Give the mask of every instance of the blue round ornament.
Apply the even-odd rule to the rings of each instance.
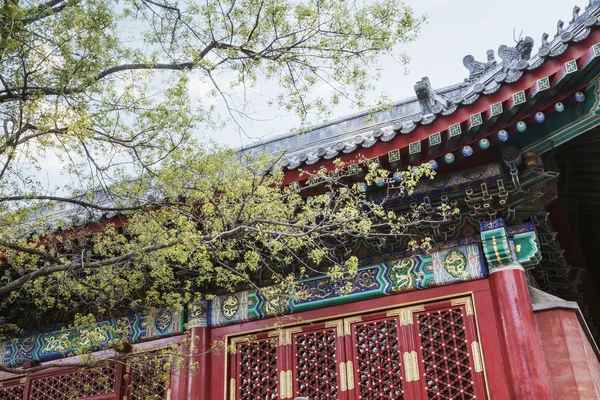
[[[436,170],[438,168],[438,164],[437,161],[433,160],[431,160],[428,162],[431,167],[432,170]]]
[[[584,93],[580,91],[579,91],[575,93],[575,100],[580,103],[584,102],[586,97]]]
[[[479,140],[479,146],[480,148],[485,150],[485,149],[489,148],[490,144],[489,140],[486,138],[481,138],[483,139]]]
[[[557,102],[555,105],[555,110],[558,112],[563,112],[564,110],[564,104],[561,102]]]
[[[463,156],[468,157],[472,155],[473,154],[473,150],[471,146],[465,146],[462,148],[462,152]]]
[[[535,121],[538,123],[543,123],[545,120],[545,116],[543,112],[537,112],[534,116]]]
[[[500,130],[497,135],[498,139],[501,141],[507,141],[509,137],[509,135],[507,131],[505,130]]]
[[[403,181],[403,174],[400,172],[396,172],[393,174],[393,178],[396,183],[399,183]]]
[[[522,132],[526,131],[527,127],[525,122],[523,121],[519,121],[516,126],[516,127],[519,132]]]

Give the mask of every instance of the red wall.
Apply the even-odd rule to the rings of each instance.
[[[600,364],[591,344],[584,332],[574,310],[552,309],[536,312],[535,316],[543,349],[544,357],[550,377],[550,382],[553,398],[558,400],[567,399],[571,400],[584,399],[596,400],[600,398]]]

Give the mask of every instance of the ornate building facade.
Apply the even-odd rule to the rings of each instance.
[[[427,161],[438,170],[435,180],[421,182],[412,196],[393,199],[398,213],[424,203],[426,211],[444,203],[460,209],[460,217],[443,223],[419,226],[415,230],[436,240],[431,254],[410,254],[401,240],[383,251],[370,248],[366,242],[353,243],[361,264],[351,292],[343,297],[326,277],[315,276],[298,283],[298,295],[278,301],[286,316],[276,316],[272,304],[263,297],[269,288],[219,295],[216,299],[188,305],[185,312],[166,310],[102,322],[101,327],[127,324],[134,350],[176,344],[198,365],[197,373],[173,373],[166,382],[156,385],[156,397],[167,399],[261,400],[266,399],[596,399],[600,398],[600,355],[594,321],[600,321],[599,273],[594,265],[599,260],[600,150],[600,1],[592,0],[584,10],[576,7],[568,25],[559,20],[556,33],[543,35],[540,47],[529,36],[510,46],[488,51],[484,62],[469,54],[462,60],[470,76],[462,83],[435,91],[427,77],[415,84],[415,96],[375,115],[360,114],[318,127],[300,136],[283,136],[244,152],[286,153],[280,162],[286,173],[285,183],[306,184],[299,171],[332,166],[335,158],[350,161],[360,155],[393,172]],[[17,400],[69,399],[74,387],[81,399],[138,399],[134,387],[146,378],[128,372],[126,366],[109,364],[100,370],[52,369],[24,376],[0,375],[0,399]],[[60,362],[71,350],[68,339],[79,332],[60,330],[25,336],[0,344],[0,354],[5,364]],[[359,164],[349,170],[358,183],[363,178]],[[378,197],[377,186],[363,185],[368,196]],[[219,342],[230,351],[210,351]],[[193,349],[183,345],[186,334],[192,339]]]

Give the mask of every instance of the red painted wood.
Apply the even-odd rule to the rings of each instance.
[[[187,349],[189,358],[190,365],[197,365],[196,372],[189,372],[187,379],[187,400],[194,400],[209,399],[210,391],[209,392],[211,378],[210,363],[211,359],[210,350],[210,329],[206,327],[194,327],[190,329],[190,349]]]
[[[520,269],[510,269],[496,272],[491,274],[489,279],[500,336],[500,345],[511,399],[528,400],[551,400],[550,387],[547,369],[542,356],[542,347],[538,334],[524,271]]]
[[[329,307],[304,312],[281,318],[272,318],[211,329],[213,343],[226,342],[226,335],[233,336],[251,331],[262,331],[286,324],[325,318],[331,319],[354,314],[360,314],[380,308],[401,307],[408,304],[426,302],[430,299],[455,296],[472,292],[474,297],[477,323],[478,324],[486,374],[487,384],[492,399],[504,400],[515,399],[509,396],[506,382],[506,378],[502,355],[498,345],[499,341],[498,329],[488,280],[480,280],[401,294],[342,305]],[[227,354],[222,350],[211,355],[211,399],[225,399],[226,372]],[[374,311],[375,315],[383,316],[382,311]],[[441,304],[450,303],[444,300]]]
[[[507,101],[515,93],[523,90],[527,91],[531,87],[536,84],[537,80],[554,74],[562,68],[565,62],[586,56],[590,47],[600,41],[600,31],[595,31],[585,40],[579,43],[571,45],[561,56],[548,60],[540,67],[527,73],[519,80],[513,84],[504,85],[499,91],[491,95],[480,98],[471,105],[460,107],[455,113],[443,118],[437,118],[432,124],[420,127],[407,135],[398,135],[389,142],[380,142],[369,148],[362,149],[358,152],[339,156],[341,160],[347,162],[362,156],[368,159],[385,155],[391,150],[405,148],[412,142],[425,140],[433,133],[446,131],[450,125],[467,121],[471,115],[478,113],[485,113],[492,104]],[[305,180],[307,177],[301,177],[298,170],[289,170],[285,172],[284,185],[292,182]],[[315,171],[323,166],[329,169],[333,168],[333,160],[324,160],[313,165],[308,168],[302,167],[306,170]]]
[[[582,329],[575,310],[568,310],[554,309],[535,313],[536,320],[543,349],[543,355],[549,372],[552,394],[554,399],[570,399],[574,400],[587,399],[600,399],[600,364],[594,352],[588,349],[589,341]]]
[[[510,399],[506,380],[504,362],[500,348],[498,344],[500,340],[499,335],[499,330],[496,321],[492,297],[489,291],[474,292],[474,304],[477,324],[479,331],[486,375],[487,377],[488,392],[493,400],[506,400]]]

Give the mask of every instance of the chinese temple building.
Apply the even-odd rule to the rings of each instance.
[[[382,252],[363,241],[350,242],[361,263],[350,294],[341,296],[326,276],[315,276],[297,283],[300,295],[279,301],[287,316],[277,316],[261,290],[245,290],[190,305],[182,312],[167,309],[127,317],[134,349],[179,343],[198,367],[196,373],[175,373],[155,390],[158,397],[171,400],[356,399],[506,399],[517,400],[600,399],[600,356],[596,326],[600,321],[600,271],[595,266],[600,257],[600,1],[593,0],[583,9],[576,7],[566,23],[559,21],[553,34],[544,34],[539,44],[528,36],[512,46],[503,45],[485,55],[464,57],[467,79],[453,86],[434,90],[427,76],[414,85],[416,96],[375,114],[359,114],[314,128],[305,134],[283,136],[242,151],[281,154],[286,184],[307,185],[298,169],[332,168],[334,159],[350,161],[362,156],[393,172],[429,161],[436,170],[436,178],[420,182],[413,194],[394,199],[394,209],[401,213],[423,203],[426,211],[444,203],[460,209],[460,216],[450,221],[416,226],[416,232],[434,238],[433,250],[428,254],[409,253],[401,239]],[[0,399],[15,400],[69,399],[70,388],[87,388],[85,399],[138,399],[133,386],[144,378],[127,373],[125,366],[108,364],[101,370],[55,368],[24,376],[0,375]],[[75,333],[62,330],[27,336],[0,344],[0,354],[5,364],[60,362],[69,351],[63,336]],[[357,183],[364,178],[360,164],[348,169]],[[378,186],[363,184],[368,197],[378,198]],[[228,347],[229,351],[209,351],[217,342]],[[192,338],[192,351],[183,345],[186,334]],[[120,321],[103,321],[109,326]],[[109,385],[95,384],[104,379]]]

